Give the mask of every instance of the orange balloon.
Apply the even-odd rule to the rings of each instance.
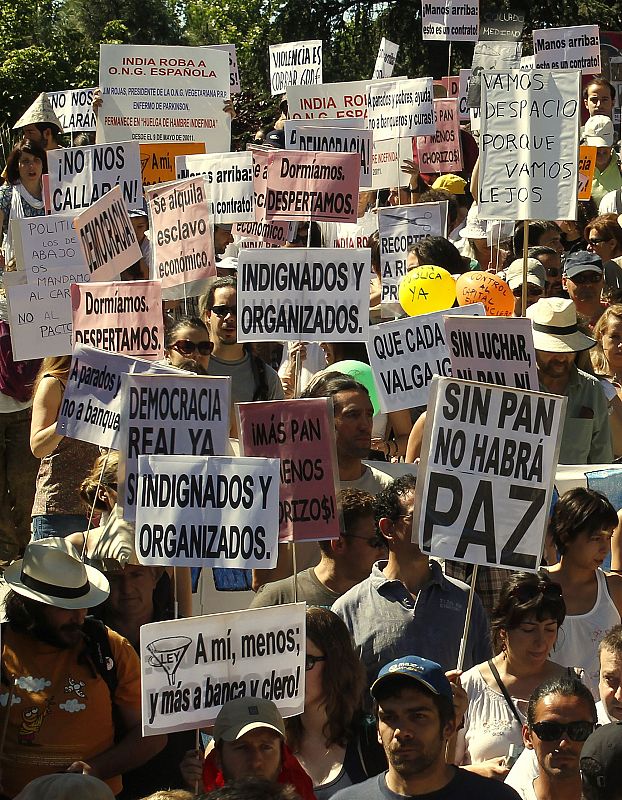
[[[480,302],[484,305],[487,316],[512,316],[515,308],[515,298],[507,283],[494,274],[482,271],[472,271],[460,275],[456,283],[456,290],[458,305],[463,306]]]

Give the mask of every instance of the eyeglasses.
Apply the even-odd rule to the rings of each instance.
[[[545,742],[560,741],[565,733],[567,738],[575,742],[585,742],[590,735],[594,730],[595,724],[588,721],[575,721],[567,723],[561,723],[550,721],[544,721],[531,724],[531,728],[536,734],[540,740]]]
[[[542,289],[536,287],[530,286],[527,290],[527,297],[540,297],[542,294]],[[522,296],[522,287],[518,287],[513,290],[513,295],[518,298]]]
[[[201,356],[207,356],[211,354],[214,348],[214,344],[211,340],[206,340],[196,343],[186,339],[182,339],[175,342],[170,345],[170,349],[174,349],[181,354],[187,356],[194,354],[197,350]]]
[[[224,318],[228,315],[237,316],[237,309],[235,306],[223,305],[217,305],[212,307],[211,311],[219,318]]]
[[[313,669],[316,663],[326,661],[328,657],[324,656],[314,656],[306,653],[305,660],[305,671],[309,671]]]
[[[602,273],[598,273],[593,271],[585,271],[568,278],[570,280],[577,285],[588,284],[595,284],[599,283],[602,279]]]
[[[534,599],[539,595],[553,599],[559,599],[563,597],[561,586],[557,583],[545,581],[540,581],[536,584],[533,584],[520,586],[516,586],[509,592],[509,596],[515,598],[520,604],[524,604]]]
[[[351,534],[342,534],[345,539],[353,538],[356,539],[360,539],[366,542],[371,548],[376,549],[383,549],[387,547],[386,542],[384,538],[378,535],[375,535],[371,537],[366,537],[361,535]]]

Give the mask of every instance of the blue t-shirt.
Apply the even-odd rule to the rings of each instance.
[[[430,793],[413,795],[403,795],[394,793],[387,787],[385,772],[364,782],[342,790],[333,795],[332,800],[412,800],[458,800],[518,800],[519,796],[512,788],[493,779],[486,778],[463,769],[455,768],[455,774],[452,780],[441,789]]]

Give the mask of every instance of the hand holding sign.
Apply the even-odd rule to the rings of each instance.
[[[456,284],[450,273],[443,269],[434,265],[422,265],[410,271],[400,280],[398,292],[399,301],[406,313],[411,316],[450,309],[456,298]]]

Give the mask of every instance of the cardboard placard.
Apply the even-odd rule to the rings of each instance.
[[[372,189],[380,189],[401,186],[406,179],[405,173],[401,173],[400,166],[404,159],[412,157],[412,138],[392,139],[373,139],[372,164]]]
[[[11,220],[17,269],[26,271],[29,282],[40,283],[45,286],[45,277],[56,273],[59,268],[86,271],[86,262],[78,241],[76,230],[73,226],[73,216],[59,215],[48,215],[44,217],[20,218]]]
[[[236,44],[219,44],[217,45],[208,45],[205,47],[228,52],[230,72],[230,93],[232,94],[241,92],[240,79],[237,59]]]
[[[322,84],[322,40],[309,40],[303,41],[269,45],[270,77],[271,92],[272,96],[283,94],[289,86],[302,85],[302,86]]]
[[[279,526],[279,542],[315,541],[338,538],[340,534],[340,515],[336,496],[339,486],[332,401],[327,398],[319,398],[245,403],[236,404],[241,450],[245,455],[280,459]]]
[[[479,41],[500,41],[504,40],[517,41],[521,39],[525,19],[525,15],[524,11],[515,10],[498,9],[496,10],[480,11],[480,20]]]
[[[251,223],[236,224],[234,232],[246,239],[252,239],[256,241],[264,242],[268,245],[275,245],[282,246],[286,243],[289,229],[289,223],[275,220],[268,221],[266,217],[266,198],[268,175],[268,168],[272,152],[267,149],[251,148],[253,168],[253,189],[255,216],[255,224]]]
[[[140,143],[141,172],[143,187],[175,181],[178,177],[176,170],[176,158],[205,153],[205,144],[201,142],[173,143],[168,142],[159,144],[149,143]]]
[[[361,81],[332,83],[315,86],[290,86],[287,90],[288,111],[290,119],[339,118],[367,118],[367,102],[368,88],[374,81]]]
[[[382,37],[372,77],[374,79],[382,79],[392,76],[396,58],[399,50],[399,44],[394,43],[384,37]]]
[[[579,70],[584,74],[594,75],[600,73],[601,67],[599,25],[584,25],[580,26],[541,29],[533,31],[533,48],[535,60],[535,68],[541,70]]]
[[[263,697],[274,701],[284,717],[301,714],[304,708],[306,608],[305,602],[148,624],[141,627],[141,671],[143,736],[200,728],[213,723],[225,702],[238,697]]]
[[[96,128],[96,118],[92,106],[94,88],[84,88],[82,89],[74,89],[58,92],[47,92],[52,108],[60,122],[65,133],[84,132],[94,132]]]
[[[481,74],[485,69],[492,72],[510,70],[519,68],[522,51],[522,42],[512,42],[508,41],[494,42],[476,42],[472,62],[471,73],[468,83],[467,102],[470,109],[479,112],[481,101]]]
[[[279,459],[176,455],[139,455],[136,496],[136,553],[141,564],[156,566],[195,566],[233,568],[274,568],[278,559]]]
[[[4,280],[8,304],[8,318],[14,360],[27,360],[43,358],[49,356],[69,355],[72,350],[72,316],[70,292],[69,286],[27,285],[25,273],[5,273]]]
[[[285,138],[285,145],[286,149],[297,149],[297,131],[302,125],[306,128],[323,128],[327,127],[332,128],[366,130],[366,123],[364,117],[345,117],[335,118],[319,117],[321,118],[307,119],[294,118],[286,120],[284,124]]]
[[[463,166],[460,136],[460,124],[458,106],[460,100],[452,98],[434,100],[434,114],[436,126],[436,132],[433,136],[417,137],[416,145],[418,161],[422,172],[427,173],[454,173],[462,171]]]
[[[459,117],[461,122],[467,122],[470,120],[468,100],[467,98],[471,75],[471,69],[459,69]]]
[[[368,101],[368,124],[376,139],[385,139],[435,134],[432,78],[419,78],[406,81],[387,82],[370,85]]]
[[[413,540],[418,541],[422,551],[436,557],[515,570],[536,571],[539,567],[547,525],[567,398],[447,378],[435,378],[431,388],[416,488],[413,518]]]
[[[250,222],[255,221],[253,189],[253,160],[251,151],[229,153],[183,156],[176,158],[176,176],[178,180],[201,175],[205,177],[205,185],[207,192],[211,218],[215,224],[230,224],[238,222]]]
[[[422,6],[422,41],[464,41],[477,42],[479,30],[479,0],[444,0],[443,4],[423,1]]]
[[[583,201],[591,199],[592,185],[596,163],[597,148],[585,145],[580,145],[579,150],[579,161],[578,170],[579,174],[578,193],[578,200]]]
[[[315,126],[308,127],[301,121],[294,120],[289,129],[289,140],[286,136],[286,150],[337,152],[358,152],[360,156],[360,170],[359,189],[372,188],[372,131],[365,129],[350,129],[341,127]]]
[[[371,267],[370,251],[320,248],[288,248],[280,251],[266,250],[241,250],[238,262],[237,313],[237,341],[367,341],[369,326],[369,279]]]

